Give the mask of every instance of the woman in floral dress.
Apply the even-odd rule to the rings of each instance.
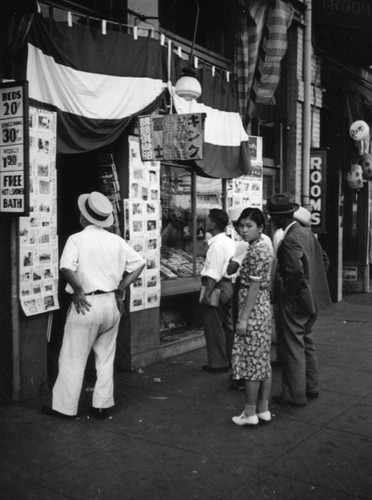
[[[271,385],[271,368],[270,364],[271,330],[272,321],[269,291],[272,264],[273,258],[270,250],[261,237],[262,232],[265,226],[265,220],[261,210],[254,208],[248,208],[243,210],[237,222],[239,233],[243,240],[249,243],[246,255],[240,269],[240,283],[238,303],[239,312],[234,341],[232,356],[233,380],[245,379],[245,408],[241,415],[231,418],[236,425],[255,425],[262,421],[267,422],[271,420],[271,414],[268,407]]]

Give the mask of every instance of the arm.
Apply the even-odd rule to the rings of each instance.
[[[201,303],[205,305],[211,305],[211,295],[214,289],[216,284],[216,280],[208,276],[207,279],[206,287],[206,291]]]
[[[255,305],[260,286],[260,281],[252,281],[249,287],[248,291],[242,311],[237,323],[236,328],[236,333],[240,334],[244,334],[246,330],[247,326],[248,320]]]
[[[241,265],[237,262],[231,259],[230,260],[227,269],[227,273],[229,276],[236,273],[240,266]]]
[[[121,282],[120,282],[116,291],[115,296],[118,308],[121,315],[124,313],[124,304],[126,293],[126,289],[138,278],[145,266],[145,263],[140,266],[140,267],[133,271],[129,273],[128,272],[124,272]]]
[[[61,268],[61,272],[62,272],[66,280],[73,289],[74,291],[72,299],[75,306],[78,314],[83,313],[81,314],[85,315],[85,311],[90,311],[91,304],[86,298],[81,284],[79,280],[76,272],[71,270],[67,268]]]

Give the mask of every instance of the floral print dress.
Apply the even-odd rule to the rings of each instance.
[[[258,281],[260,286],[255,304],[247,323],[247,328],[244,334],[235,334],[232,355],[233,378],[254,381],[262,381],[271,375],[270,357],[272,325],[272,319],[269,290],[273,257],[270,250],[262,239],[261,239],[248,247],[247,252],[240,269],[240,284],[238,300],[239,317],[242,312],[251,282]]]

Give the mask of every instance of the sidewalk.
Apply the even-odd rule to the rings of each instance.
[[[243,393],[229,389],[229,374],[207,375],[199,369],[206,361],[205,348],[172,358],[143,369],[143,373],[118,373],[115,378],[117,407],[111,420],[99,421],[86,418],[90,393],[85,391],[82,403],[82,416],[79,420],[69,421],[43,416],[38,409],[50,399],[41,398],[27,403],[0,408],[0,500],[64,500],[68,499],[107,500],[220,500],[281,499],[286,500],[327,499],[372,499],[372,294],[354,294],[321,312],[315,327],[321,376],[321,396],[303,408],[283,410],[272,405],[273,423],[252,428],[241,428],[233,425],[230,418],[243,410]],[[272,394],[280,394],[280,368],[274,368]]]

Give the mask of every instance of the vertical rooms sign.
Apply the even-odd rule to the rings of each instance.
[[[313,148],[310,152],[310,183],[309,187],[310,203],[312,208],[311,215],[311,228],[316,233],[320,233],[325,231],[325,227],[326,185],[327,153],[327,149],[323,148]]]
[[[27,83],[18,84],[14,83],[10,84],[0,84],[0,162],[0,213],[7,213],[25,215],[28,213],[28,126]]]

